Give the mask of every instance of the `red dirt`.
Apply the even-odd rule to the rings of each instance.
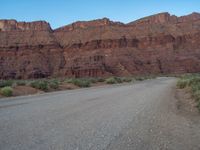
[[[42,91],[28,86],[17,86],[13,88],[13,96],[17,96],[28,95],[38,94],[45,93]]]
[[[69,83],[64,83],[60,85],[59,86],[59,90],[71,90],[79,88],[79,87],[76,86],[76,85]]]

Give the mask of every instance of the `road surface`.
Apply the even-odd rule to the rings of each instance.
[[[70,91],[55,92],[42,95],[4,99],[0,99],[0,150],[154,150],[158,149],[181,150],[200,150],[200,122],[199,115],[192,119],[178,112],[176,104],[177,101],[174,95],[176,80],[175,78],[158,78],[154,79],[132,84],[97,87],[86,89],[81,89]]]

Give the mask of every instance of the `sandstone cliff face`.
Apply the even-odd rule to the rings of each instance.
[[[0,20],[0,31],[26,31],[33,30],[31,31],[35,30],[38,31],[36,30],[45,31],[50,31],[51,29],[50,25],[46,22],[44,21],[28,22],[29,23],[25,22],[18,22],[15,20]]]
[[[124,24],[119,22],[115,22],[111,21],[107,18],[102,18],[104,19],[100,19],[91,21],[79,21],[63,27],[59,28],[55,30],[56,32],[61,31],[70,31],[80,29],[94,28],[106,26],[123,26]]]
[[[29,23],[22,22],[18,22],[14,20],[0,20],[0,78],[39,78],[53,76],[82,77],[113,76],[125,76],[145,74],[173,73],[200,72],[200,47],[199,43],[200,37],[200,14],[196,13],[186,16],[179,17],[173,16],[167,13],[162,13],[151,16],[126,24],[111,21],[107,18],[86,22],[78,22],[53,30],[51,28],[48,23],[42,21]]]
[[[11,78],[17,79],[28,78],[38,78],[47,77],[53,75],[58,72],[59,72],[59,68],[62,63],[64,59],[62,50],[59,45],[59,43],[54,39],[53,32],[51,28],[48,23],[44,22],[35,22],[29,23],[21,22],[17,22],[14,20],[0,20],[0,78],[6,78],[4,79]]]

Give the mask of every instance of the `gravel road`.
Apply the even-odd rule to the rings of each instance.
[[[198,115],[194,116],[187,115],[180,113],[177,107],[177,100],[175,97],[175,89],[176,79],[164,77],[131,84],[96,87],[85,89],[81,89],[70,91],[55,92],[42,95],[21,97],[5,99],[0,99],[0,150],[154,150],[158,149],[181,150],[200,150],[200,118]]]

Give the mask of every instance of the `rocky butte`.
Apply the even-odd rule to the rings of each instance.
[[[106,18],[84,22],[78,22],[53,30],[48,23],[44,21],[30,22],[18,22],[15,20],[0,20],[0,79],[24,79],[33,78],[58,77],[66,76],[69,77],[93,77],[143,75],[146,74],[159,74],[182,73],[200,72],[200,13],[193,13],[189,15],[180,17],[175,16],[168,13],[162,13],[143,18],[127,24],[111,21]]]

